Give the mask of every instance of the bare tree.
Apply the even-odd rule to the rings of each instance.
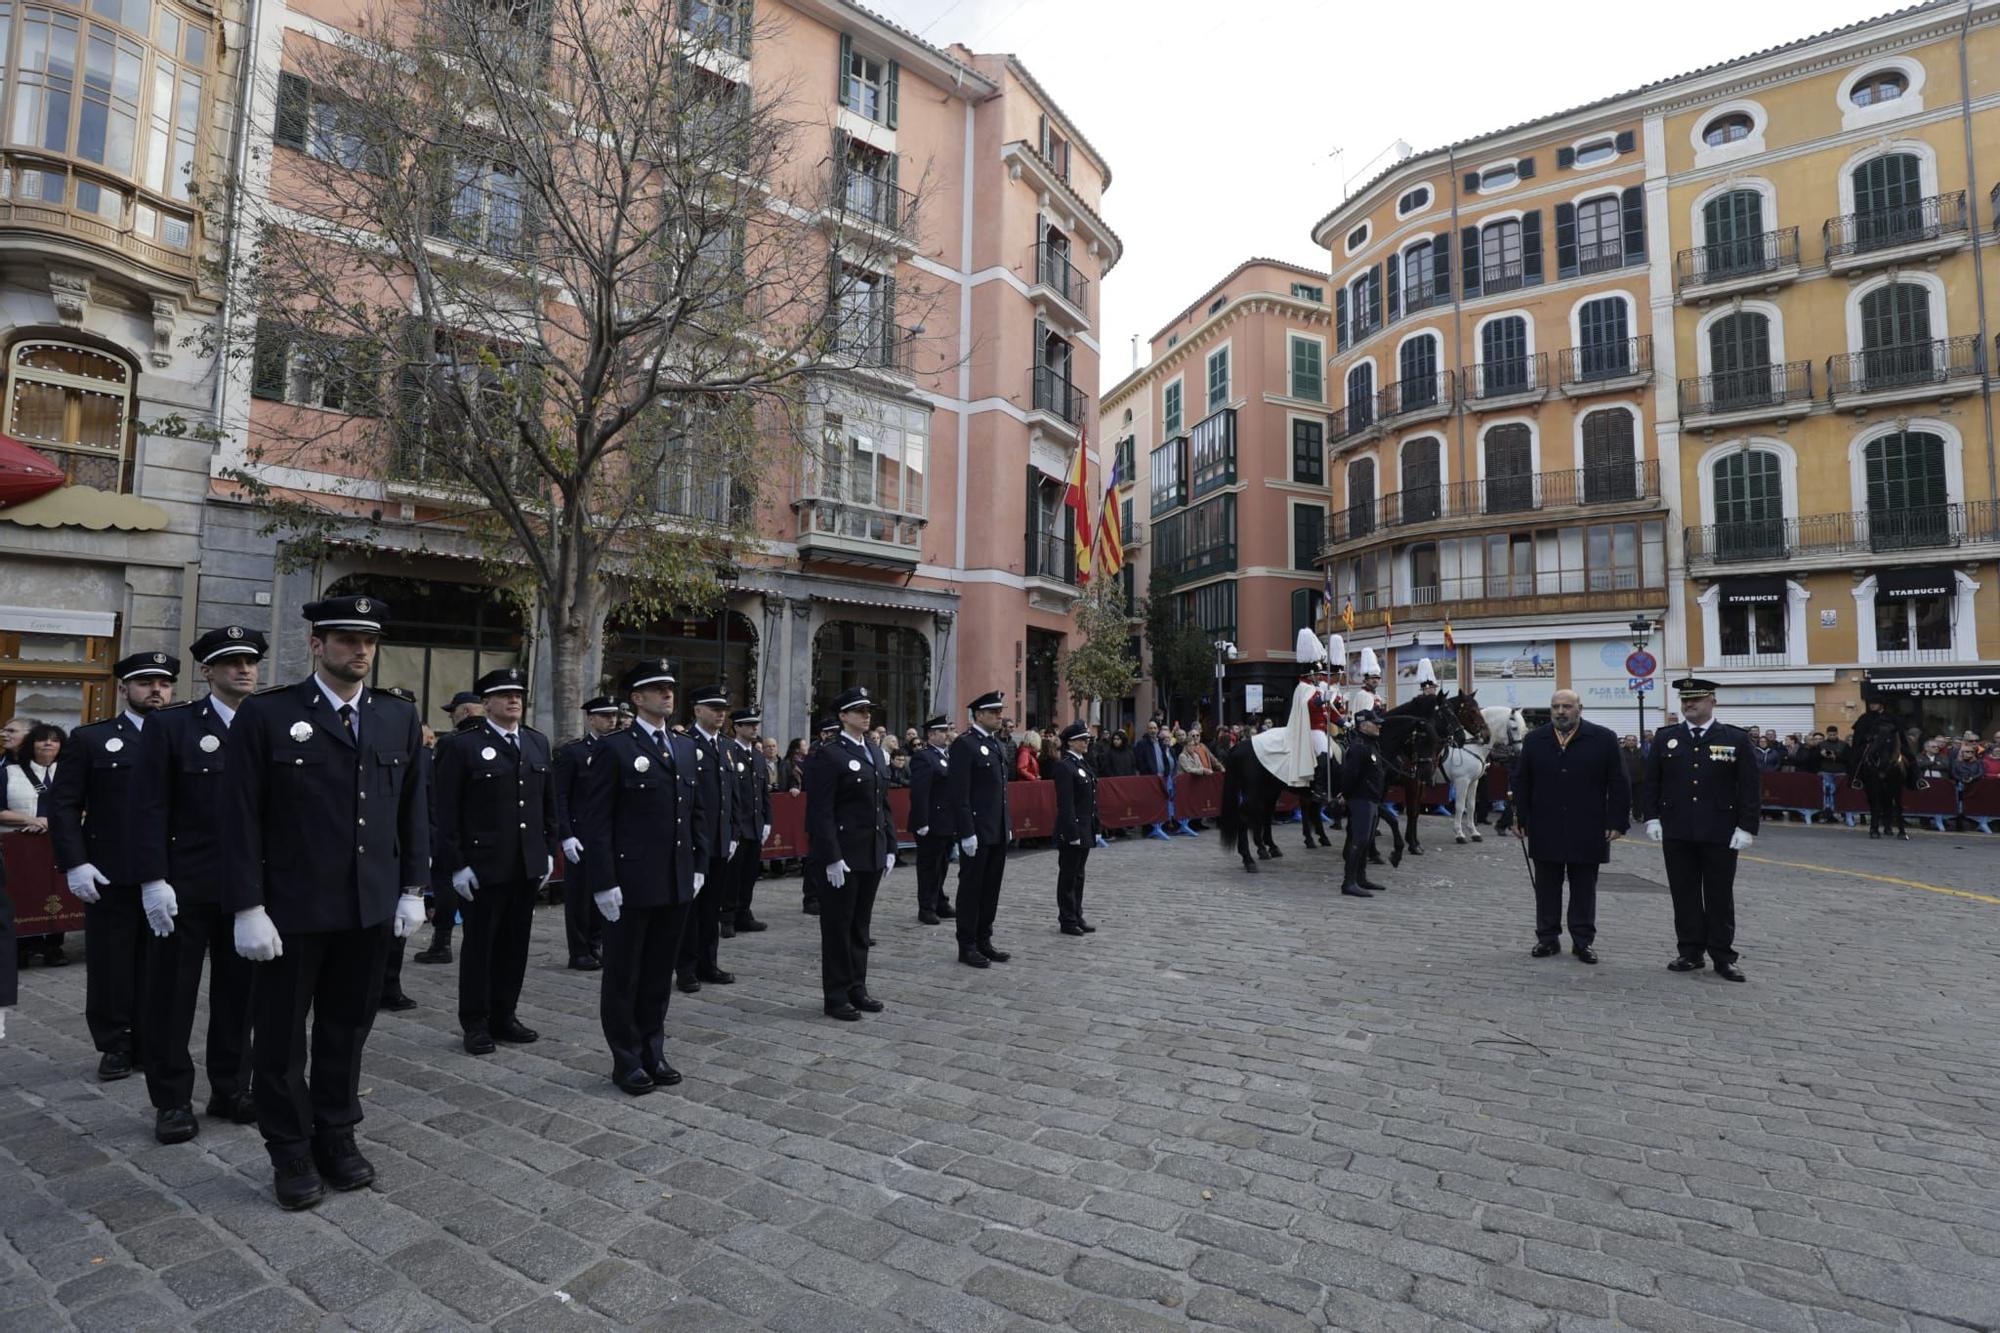
[[[249,464],[229,477],[267,510],[295,559],[380,517],[384,483],[418,506],[409,525],[425,546],[478,554],[495,581],[539,605],[558,701],[581,697],[588,642],[614,600],[642,611],[714,606],[720,568],[754,550],[765,485],[839,460],[815,457],[815,386],[844,373],[906,364],[912,348],[895,315],[895,257],[913,225],[917,193],[829,128],[831,109],[749,81],[750,0],[429,0],[370,10],[341,40],[291,48],[276,87],[277,118],[267,191],[240,190],[240,246],[226,269],[235,310],[224,354],[249,362],[253,396],[292,404],[261,409],[246,442]],[[345,480],[301,490],[281,467]]]

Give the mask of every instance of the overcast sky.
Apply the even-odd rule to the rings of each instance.
[[[1385,151],[1398,137],[1422,151],[1887,11],[1897,0],[1683,0],[1651,10],[1527,0],[1504,6],[1449,0],[1422,5],[1337,3],[1329,0],[862,0],[933,43],[1017,54],[1109,162],[1115,178],[1102,214],[1124,242],[1124,257],[1102,286],[1102,388],[1123,379],[1133,368],[1132,338],[1146,339],[1244,258],[1258,254],[1325,269],[1328,256],[1310,243],[1310,227],[1342,198],[1343,179],[1358,186],[1391,160]]]

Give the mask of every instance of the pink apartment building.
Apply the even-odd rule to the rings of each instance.
[[[1096,446],[1097,285],[1122,248],[1100,213],[1110,169],[1018,57],[933,46],[858,6],[833,0],[757,4],[757,38],[726,71],[787,108],[866,191],[846,198],[894,242],[866,283],[877,316],[897,330],[892,353],[814,386],[811,412],[850,453],[839,473],[805,463],[763,485],[762,551],[742,559],[722,616],[607,617],[593,654],[607,678],[630,656],[661,653],[684,662],[684,681],[724,676],[736,696],[761,702],[769,735],[806,735],[811,715],[849,684],[866,683],[889,703],[885,722],[898,732],[992,687],[1007,690],[1011,714],[1027,725],[1071,715],[1057,671],[1078,589],[1061,487],[1085,424]],[[366,498],[384,509],[387,533],[304,568],[288,568],[258,515],[219,483],[267,411],[323,410],[287,385],[258,385],[242,372],[225,387],[223,421],[235,423],[214,459],[203,541],[198,624],[273,624],[279,678],[303,671],[297,607],[339,585],[372,588],[395,603],[399,630],[383,656],[380,681],[417,689],[427,711],[492,665],[536,661],[535,614],[515,611],[425,521],[435,479],[384,476]],[[266,7],[255,29],[249,136],[269,149],[263,188],[315,140],[279,136],[278,89],[302,46],[331,36],[342,10],[317,0]],[[559,734],[571,730],[576,702],[541,696],[534,707]],[[711,22],[718,5],[671,6],[664,16],[698,10]]]
[[[1319,558],[1328,506],[1324,469],[1327,410],[1325,371],[1332,333],[1323,272],[1260,257],[1243,262],[1150,339],[1147,364],[1105,393],[1100,417],[1130,480],[1122,504],[1135,600],[1156,587],[1172,599],[1178,617],[1237,647],[1236,660],[1224,662],[1222,718],[1232,723],[1288,699],[1298,673],[1292,647],[1299,626],[1317,625],[1322,608]],[[1138,717],[1162,712],[1183,723],[1216,716],[1213,698],[1161,698],[1150,677],[1139,687]]]

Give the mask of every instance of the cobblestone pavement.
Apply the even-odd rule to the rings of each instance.
[[[0,1328],[572,1327],[613,1325],[708,1329],[1341,1328],[1928,1330],[2000,1326],[1999,840],[1934,834],[1891,845],[1842,831],[1773,829],[1743,866],[1741,940],[1750,985],[1666,973],[1671,921],[1657,848],[1621,843],[1600,905],[1602,966],[1530,958],[1531,897],[1511,839],[1458,848],[1445,842],[1388,877],[1394,891],[1366,903],[1330,896],[1334,852],[1302,853],[1295,827],[1280,830],[1286,857],[1252,878],[1203,841],[1120,842],[1092,857],[1088,939],[1056,934],[1049,852],[1018,853],[1008,870],[998,936],[1015,961],[981,973],[956,965],[948,929],[916,924],[911,870],[888,881],[872,970],[889,1012],[846,1026],[817,1013],[814,922],[799,913],[795,878],[762,885],[770,932],[723,945],[741,984],[674,999],[669,1056],[688,1076],[680,1089],[634,1101],[611,1088],[595,1022],[596,977],[563,970],[559,917],[541,912],[523,1015],[544,1039],[476,1061],[458,1050],[449,993],[456,968],[408,967],[419,1010],[382,1016],[368,1047],[362,1144],[380,1170],[378,1185],[293,1216],[276,1209],[255,1130],[207,1121],[194,1145],[155,1146],[140,1079],[99,1086],[80,1014],[84,969],[29,971],[0,1060]]]

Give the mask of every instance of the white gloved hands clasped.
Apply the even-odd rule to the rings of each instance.
[[[554,855],[547,855],[545,871],[541,881],[542,886],[546,886],[553,877],[556,863]]]
[[[694,872],[692,878],[694,892],[698,896],[705,884],[706,877],[704,872]]]
[[[770,842],[771,826],[767,823],[761,826],[760,839],[760,845]]]
[[[456,894],[467,902],[472,902],[479,886],[475,872],[469,865],[452,874],[451,883]]]
[[[610,889],[593,895],[595,905],[606,921],[615,923],[619,918],[622,908],[622,888],[615,886]]]
[[[738,840],[731,840],[728,845],[727,858],[733,860],[740,844]]]
[[[235,948],[240,956],[251,962],[269,962],[283,954],[282,941],[278,931],[262,906],[241,910],[235,914],[233,931]]]
[[[175,928],[173,919],[178,913],[177,894],[166,880],[152,880],[141,885],[142,907],[150,928],[156,936],[164,938],[172,934]]]
[[[392,924],[393,936],[400,939],[410,937],[423,923],[426,915],[422,894],[405,891],[399,898]]]
[[[929,835],[929,826],[927,825],[915,830],[916,835],[920,837]]]
[[[563,854],[571,865],[579,864],[583,850],[583,846],[578,839],[573,836],[563,840],[561,846]]]
[[[1747,850],[1754,844],[1755,836],[1739,828],[1732,831],[1728,846],[1730,850],[1739,852]]]
[[[1646,832],[1650,839],[1656,842],[1663,841],[1663,827],[1661,821],[1656,819],[1646,821]]]
[[[6,1021],[7,1009],[0,1006],[0,1040],[4,1040],[6,1033]]]
[[[885,875],[893,871],[895,867],[895,853],[893,850],[885,856],[885,860],[883,871]]]
[[[825,874],[828,885],[836,890],[843,887],[849,871],[848,866],[844,859],[830,864],[826,869]]]
[[[86,904],[97,904],[101,897],[99,886],[108,886],[110,882],[93,864],[85,862],[68,870],[65,875],[67,887],[71,894]]]
[[[960,840],[959,847],[961,854],[965,856],[976,855],[979,847],[979,841],[976,835],[972,835]]]

